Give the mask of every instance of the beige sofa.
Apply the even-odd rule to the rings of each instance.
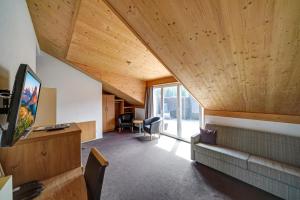
[[[201,143],[199,134],[191,137],[191,158],[194,160],[238,179],[275,195],[284,199],[300,199],[300,136],[296,137],[252,130],[211,124],[206,124],[206,128],[217,130],[217,145],[212,145]]]

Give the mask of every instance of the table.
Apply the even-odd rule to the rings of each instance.
[[[133,122],[136,126],[137,124],[139,128],[139,134],[141,134],[142,124],[143,126],[143,120],[133,120]]]

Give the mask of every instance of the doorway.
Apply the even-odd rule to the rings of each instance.
[[[200,132],[201,121],[202,117],[202,109],[200,105],[186,89],[180,84],[175,84],[171,85],[163,85],[157,86],[153,88],[153,111],[154,115],[162,118],[163,122],[162,133],[176,138],[190,142],[191,136],[195,134]]]

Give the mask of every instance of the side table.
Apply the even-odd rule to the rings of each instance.
[[[143,133],[142,132],[142,130],[143,120],[133,120],[133,124],[138,126],[139,128],[139,134]]]

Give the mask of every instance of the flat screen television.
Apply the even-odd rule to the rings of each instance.
[[[18,69],[15,79],[10,105],[9,112],[7,118],[8,127],[6,132],[2,134],[1,142],[1,146],[12,146],[20,137],[29,132],[33,125],[36,117],[37,110],[39,97],[41,86],[41,81],[28,65],[24,64],[21,64]]]

